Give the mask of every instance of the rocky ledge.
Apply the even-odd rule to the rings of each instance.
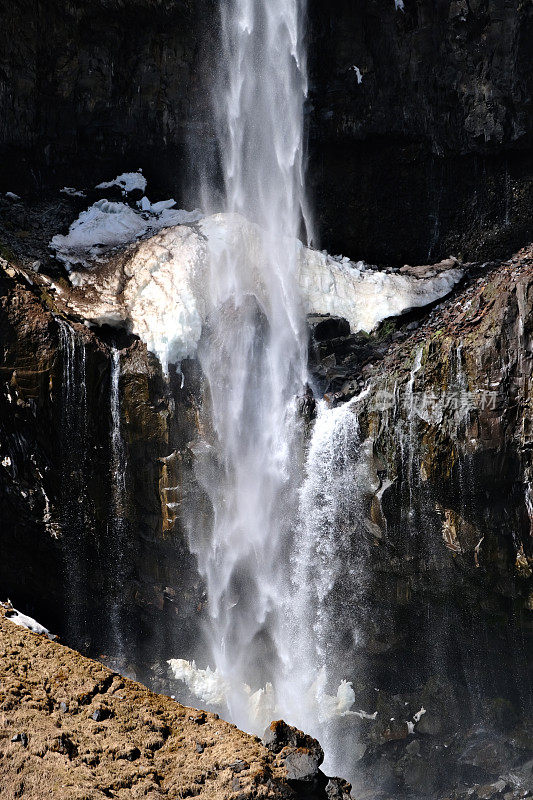
[[[280,721],[269,726],[263,743],[212,714],[182,706],[170,697],[154,694],[145,687],[123,677],[40,634],[36,634],[7,619],[3,610],[0,614],[0,782],[4,800],[21,797],[30,800],[52,797],[56,800],[98,800],[102,798],[146,798],[150,800],[191,797],[240,799],[253,798],[346,798],[351,788],[341,780],[326,778],[319,769],[324,754],[318,742]]]

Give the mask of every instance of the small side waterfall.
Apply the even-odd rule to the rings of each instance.
[[[338,729],[338,718],[349,715],[355,696],[351,685],[343,680],[339,660],[343,647],[341,642],[342,616],[350,617],[351,635],[356,646],[362,635],[358,629],[356,607],[364,603],[365,565],[364,528],[362,503],[363,487],[369,484],[365,448],[361,442],[356,408],[359,397],[350,402],[335,408],[329,408],[324,400],[320,402],[306,460],[305,479],[300,492],[299,521],[291,559],[292,596],[286,611],[285,657],[290,664],[290,682],[306,689],[308,700],[304,703],[288,689],[285,704],[298,725],[319,737],[326,754],[325,770],[346,772],[347,764],[337,759],[341,735]],[[349,599],[343,596],[343,587],[347,582],[347,571],[352,590]],[[338,685],[336,697],[329,694],[327,689]],[[297,699],[297,707],[291,707],[291,701]]]
[[[61,516],[60,520],[63,542],[65,580],[70,606],[68,617],[69,642],[83,644],[79,641],[82,631],[86,631],[87,587],[87,548],[89,544],[86,534],[87,528],[87,517],[85,499],[85,483],[88,425],[85,345],[71,325],[64,320],[58,319],[62,360],[62,394],[61,401],[62,417],[60,449],[61,453]]]
[[[114,596],[110,616],[112,638],[115,654],[120,661],[124,656],[124,622],[122,618],[122,602],[121,591],[124,575],[124,562],[126,546],[126,479],[127,459],[121,428],[120,386],[120,351],[113,347],[111,355],[110,394],[111,429],[111,470],[112,504],[110,526],[110,540],[109,547],[111,559],[114,563]]]

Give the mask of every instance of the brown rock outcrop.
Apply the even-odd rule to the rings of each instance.
[[[287,782],[287,767],[257,739],[242,732],[216,715],[185,707],[165,696],[154,694],[143,686],[119,675],[69,649],[15,625],[0,614],[0,780],[2,800],[43,800],[48,797],[58,800],[98,800],[102,798],[162,800],[190,797],[244,800],[249,798],[294,799],[305,796]]]

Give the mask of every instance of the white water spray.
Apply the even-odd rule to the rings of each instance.
[[[112,502],[110,526],[110,536],[111,540],[109,544],[110,556],[114,563],[115,596],[110,611],[110,619],[114,648],[118,659],[122,661],[125,652],[122,613],[124,570],[124,553],[127,534],[125,520],[127,495],[126,490],[126,471],[127,465],[126,452],[122,435],[120,396],[120,351],[112,347],[111,356],[110,389],[111,435],[111,472]]]

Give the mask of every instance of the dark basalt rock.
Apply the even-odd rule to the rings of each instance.
[[[466,258],[503,256],[531,240],[532,144],[530,43],[533,31],[533,11],[529,2],[405,0],[405,11],[395,10],[394,0],[308,0],[310,95],[308,106],[310,165],[308,173],[317,211],[317,236],[328,249],[381,263],[421,262],[460,253]],[[0,41],[0,190],[40,196],[67,185],[88,189],[126,170],[144,169],[153,191],[192,206],[199,195],[194,165],[217,167],[209,101],[220,24],[216,0],[108,0],[35,3],[31,0],[1,0],[0,26],[10,33]]]
[[[128,670],[140,675],[159,653],[163,661],[187,646],[188,637],[193,636],[191,624],[201,608],[202,588],[179,521],[167,504],[184,493],[188,474],[186,444],[195,429],[194,402],[195,370],[184,364],[185,384],[182,390],[180,378],[171,381],[170,389],[163,380],[160,365],[135,338],[105,330],[91,332],[85,325],[60,319],[52,297],[3,262],[0,272],[0,502],[2,509],[2,531],[0,537],[0,581],[13,603],[41,621],[70,644],[95,655],[114,653],[117,645],[108,620],[118,613],[117,624],[130,644]],[[121,542],[115,541],[110,478],[110,344],[122,346],[120,388],[123,438],[126,450],[128,494],[121,515]],[[76,345],[77,379],[85,376],[82,407],[72,406],[72,419],[65,417],[64,371],[66,354],[60,326],[69,325]],[[179,630],[178,640],[161,631]]]
[[[529,52],[533,26],[532,4],[489,0],[460,1],[404,0],[404,10],[396,10],[394,0],[332,0],[309,0],[309,26],[311,83],[310,179],[315,193],[321,247],[382,263],[441,258],[453,253],[469,258],[503,257],[531,240],[529,213],[532,197],[533,162],[530,155],[533,131],[531,109],[532,74]],[[356,66],[363,77],[358,83]]]

